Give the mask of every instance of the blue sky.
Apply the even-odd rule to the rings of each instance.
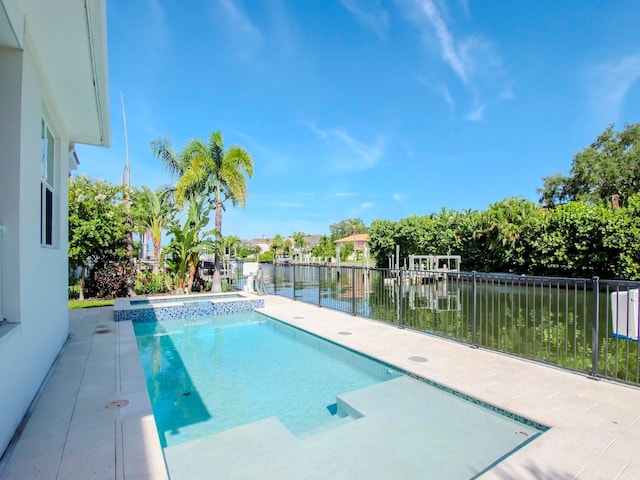
[[[495,201],[517,195],[536,201],[542,176],[569,170],[573,155],[591,143],[610,122],[618,128],[640,121],[640,11],[635,1],[379,0],[191,0],[108,0],[108,21],[112,148],[78,146],[80,172],[119,184],[124,166],[125,152],[120,91],[125,98],[132,184],[155,188],[171,180],[149,149],[150,140],[168,134],[179,151],[191,137],[207,140],[211,131],[221,130],[227,147],[238,143],[252,154],[255,166],[246,209],[228,209],[223,218],[223,234],[249,238],[302,231],[309,234],[328,233],[330,224],[357,216],[368,225],[373,219],[396,219],[435,212],[441,208],[482,210]]]

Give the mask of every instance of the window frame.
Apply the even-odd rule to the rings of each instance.
[[[56,191],[56,141],[45,119],[41,119],[41,146],[40,199],[40,246],[47,248],[55,248],[57,231],[55,223],[56,213],[55,205]]]

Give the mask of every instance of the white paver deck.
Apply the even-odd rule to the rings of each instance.
[[[481,477],[489,479],[640,479],[640,389],[597,380],[581,375],[458,344],[453,342],[278,297],[266,297],[265,313],[338,343],[551,427],[548,431]],[[70,311],[71,337],[52,373],[18,441],[8,453],[0,479],[167,479],[167,474],[150,407],[131,323],[114,323],[112,308]],[[255,476],[235,476],[232,471],[199,471],[200,478],[261,478],[259,457],[250,445],[256,438],[249,436],[246,445],[246,457],[233,460],[239,462],[255,462]],[[124,398],[131,403],[119,409],[104,409],[107,402]],[[327,470],[308,469],[303,478],[327,478]],[[429,362],[419,363],[409,360],[411,356],[427,357]],[[333,464],[332,471],[342,478],[340,464]],[[436,478],[426,470],[416,478]]]

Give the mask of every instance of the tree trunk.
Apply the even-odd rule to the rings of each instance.
[[[187,289],[189,293],[192,292],[193,285],[195,277],[197,266],[196,264],[191,264],[189,267],[189,275],[187,283]]]
[[[217,232],[221,234],[222,214],[222,202],[218,200],[216,200],[215,205],[215,228]]]
[[[167,277],[166,272],[163,276],[163,279],[165,287],[166,292],[173,293],[175,293],[175,289],[173,288],[172,288],[167,279]]]
[[[161,248],[160,240],[158,239],[156,242],[154,239],[154,257],[153,274],[158,276],[159,272],[159,260],[160,256]]]
[[[214,260],[214,270],[213,275],[211,293],[218,293],[222,292],[221,276],[220,267],[220,256],[216,252]]]
[[[214,270],[212,282],[212,287],[211,291],[214,293],[222,292],[221,276],[220,267],[221,269],[220,262],[221,264],[220,254],[216,251],[214,259]],[[222,202],[216,197],[215,208],[215,228],[217,232],[221,234],[222,212]],[[215,196],[218,197],[219,193]]]
[[[134,289],[134,281],[135,263],[133,255],[133,240],[132,223],[128,203],[127,206],[127,217],[126,221],[127,231],[127,237],[126,254],[128,266],[125,270],[127,289],[127,296],[132,297],[136,295]]]
[[[84,280],[86,272],[86,267],[82,266],[81,269],[80,277],[78,281],[79,289],[79,300],[84,300]]]

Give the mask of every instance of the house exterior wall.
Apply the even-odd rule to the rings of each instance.
[[[23,50],[0,47],[0,69],[3,79],[0,83],[0,212],[0,224],[5,226],[2,245],[2,270],[0,290],[3,314],[9,323],[0,332],[0,405],[0,453],[5,449],[68,335],[67,282],[67,195],[68,156],[69,140],[56,112],[55,99],[51,98],[35,52],[31,51],[27,35]],[[54,247],[45,247],[40,245],[41,122],[44,118],[55,138]]]

